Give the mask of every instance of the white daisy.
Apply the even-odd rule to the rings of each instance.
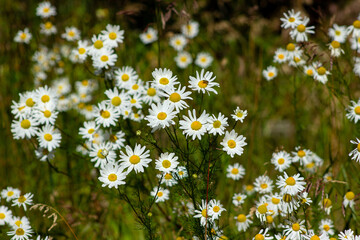
[[[329,48],[331,52],[331,56],[335,57],[339,57],[340,55],[344,53],[344,51],[341,47],[339,42],[334,40],[335,41],[332,41],[329,45],[328,43],[329,47]]]
[[[226,131],[225,136],[221,143],[220,143],[223,147],[223,151],[227,152],[227,154],[231,156],[232,159],[235,155],[237,155],[241,156],[244,150],[243,147],[247,145],[246,141],[245,143],[246,138],[242,135],[238,135],[235,131],[236,130],[232,130],[231,132]]]
[[[171,153],[165,152],[167,153],[160,153],[162,154],[158,157],[160,158],[156,160],[155,165],[155,169],[157,169],[162,172],[167,173],[172,172],[175,170],[179,163],[178,161],[178,157],[174,155],[176,154],[175,153]]]
[[[120,111],[103,101],[104,102],[99,103],[97,107],[95,107],[93,111],[93,115],[95,118],[96,124],[101,125],[104,127],[115,126],[120,116]]]
[[[280,151],[278,152],[274,152],[272,156],[271,163],[275,165],[275,169],[279,171],[280,172],[282,172],[288,168],[289,168],[292,162],[292,160],[290,154],[285,151]]]
[[[12,230],[7,233],[8,236],[11,236],[11,240],[29,240],[32,236],[33,231],[30,226],[24,225],[26,226],[22,226],[22,224],[20,227],[16,227],[16,228]]]
[[[106,131],[104,135],[104,139],[105,139],[110,142],[111,142],[112,146],[112,149],[115,150],[120,149],[126,145],[124,145],[125,141],[125,133],[121,131],[119,131],[115,133],[110,129],[110,131]]]
[[[286,172],[284,172],[284,176],[278,176],[278,178],[276,183],[278,188],[280,189],[282,194],[289,194],[293,196],[297,194],[305,189],[306,182],[305,182],[303,177],[301,177],[299,173],[295,175],[289,177]]]
[[[273,188],[273,181],[267,176],[263,176],[261,175],[255,179],[254,186],[254,190],[260,193],[261,194],[271,193]]]
[[[150,157],[150,150],[146,150],[146,148],[144,145],[143,147],[139,144],[135,144],[135,146],[134,150],[129,146],[125,146],[125,151],[121,151],[120,154],[120,166],[124,168],[127,168],[127,174],[134,170],[136,174],[137,173],[140,172],[144,172],[144,167],[148,167],[148,164],[152,161]]]
[[[80,39],[80,31],[75,27],[66,27],[65,29],[65,33],[64,33],[60,36],[68,41],[75,41]]]
[[[354,192],[350,191],[348,191],[344,196],[343,204],[345,208],[348,206],[351,208],[353,208],[355,203],[355,196]]]
[[[107,163],[105,166],[101,167],[100,171],[100,175],[102,175],[97,179],[103,183],[101,187],[107,187],[111,188],[114,187],[117,189],[119,185],[121,185],[125,184],[125,181],[123,181],[126,177],[126,173],[122,171],[124,170],[118,166],[116,163]]]
[[[149,109],[149,115],[144,118],[150,123],[146,124],[151,127],[153,132],[159,129],[168,127],[175,124],[174,120],[172,120],[176,117],[176,113],[174,110],[174,105],[170,104],[170,103],[165,101],[164,103],[157,103],[157,105],[153,104],[151,105],[151,109]]]
[[[38,7],[36,9],[36,16],[40,16],[42,18],[48,18],[56,15],[56,8],[53,6],[52,6],[50,2],[46,1],[39,3]]]
[[[286,56],[286,50],[282,48],[280,48],[276,50],[274,56],[273,61],[277,63],[283,63],[287,61]]]
[[[33,203],[33,199],[32,201],[33,195],[32,193],[27,193],[23,195],[18,195],[13,199],[12,200],[12,206],[16,206],[20,207],[22,206],[26,212],[27,208],[26,205],[32,205]]]
[[[304,235],[307,233],[306,229],[304,225],[305,221],[303,220],[299,221],[296,221],[285,226],[284,234],[288,237],[285,237],[292,240],[302,240]]]
[[[177,77],[178,76],[173,75],[172,71],[168,69],[164,68],[165,69],[158,68],[160,69],[155,69],[152,73],[154,86],[159,89],[166,90],[164,89],[170,88],[175,85],[178,84]]]
[[[205,110],[203,111],[200,117],[196,117],[196,111],[194,108],[193,111],[188,110],[188,113],[189,117],[184,115],[183,118],[185,119],[179,121],[180,125],[180,129],[184,130],[183,131],[183,134],[187,137],[192,137],[192,140],[195,140],[196,138],[201,139],[201,136],[205,134],[207,131],[207,124],[209,116],[210,115],[205,112]]]
[[[208,206],[208,213],[211,217],[213,221],[219,218],[220,217],[222,212],[226,210],[220,202],[221,201],[213,199],[209,201]]]
[[[237,207],[242,204],[243,204],[245,200],[248,197],[244,194],[239,193],[235,193],[233,197],[232,203]]]
[[[113,25],[109,24],[106,26],[106,30],[101,31],[102,35],[102,37],[104,40],[104,44],[112,48],[116,48],[118,45],[118,43],[122,43],[124,38],[124,30],[120,30],[120,26],[118,25]]]
[[[112,148],[112,144],[108,142],[107,143],[93,144],[91,147],[89,155],[92,159],[91,158],[91,162],[95,162],[95,166],[96,168],[99,167],[103,168],[107,163],[113,163],[115,162],[116,154],[114,150]]]
[[[247,110],[242,110],[238,107],[234,110],[234,114],[231,115],[234,120],[237,121],[243,122],[244,119],[247,115]]]
[[[173,47],[176,51],[182,51],[186,45],[187,43],[187,39],[183,36],[185,35],[179,34],[177,34],[170,38],[170,40],[169,45]]]
[[[313,34],[316,32],[312,29],[315,29],[315,26],[307,26],[308,23],[310,19],[306,17],[297,25],[297,26],[290,31],[290,34],[291,38],[296,40],[296,42],[301,42],[308,41],[307,33],[308,34]]]
[[[45,148],[40,147],[36,149],[35,152],[36,157],[41,161],[45,161],[49,160],[50,161],[54,159],[55,157],[55,151],[49,151]]]
[[[355,125],[360,119],[360,97],[359,100],[357,102],[353,101],[351,101],[351,106],[350,104],[347,108],[347,112],[346,116],[349,120],[354,121]]]
[[[211,77],[213,76],[213,72],[211,72],[207,71],[206,74],[204,69],[202,69],[200,73],[200,75],[198,71],[196,71],[196,77],[190,76],[189,75],[190,80],[189,82],[190,86],[189,87],[193,90],[198,92],[207,93],[210,95],[210,92],[215,92],[213,93],[217,94],[217,91],[213,88],[215,87],[219,87],[220,85],[216,82],[214,81],[216,77],[217,76]]]
[[[315,77],[314,76],[316,69],[312,66],[304,66],[304,70],[303,70],[306,75],[311,77]]]
[[[207,200],[202,199],[201,204],[198,205],[199,210],[196,209],[194,212],[195,212],[194,218],[200,218],[200,223],[203,227],[204,226],[208,223],[206,222],[213,222],[212,218],[210,217],[209,216],[209,206],[207,206],[206,201]]]
[[[191,54],[185,51],[181,51],[183,52],[178,52],[174,59],[176,63],[179,68],[184,69],[189,65],[191,64],[193,59],[192,60]]]
[[[248,229],[249,225],[253,223],[254,222],[250,219],[251,215],[250,214],[246,215],[244,214],[240,214],[233,218],[237,220],[236,223],[237,228],[239,232],[244,231],[244,232]]]
[[[51,125],[46,125],[42,127],[42,129],[38,132],[37,136],[39,143],[40,147],[46,148],[50,152],[60,146],[61,136],[60,132]]]
[[[30,138],[33,136],[37,135],[38,131],[38,126],[37,128],[38,123],[36,119],[32,117],[28,118],[25,118],[21,120],[14,120],[11,125],[11,132],[13,133],[14,137],[14,139],[19,139]]]
[[[12,187],[7,187],[7,188],[2,190],[1,193],[1,197],[7,201],[8,202],[15,198],[16,196],[20,195],[20,190]]]
[[[273,236],[270,236],[270,234],[268,232],[269,229],[267,228],[265,229],[261,229],[260,232],[253,237],[252,240],[272,240],[273,238]]]
[[[41,23],[40,26],[40,33],[41,33],[48,36],[51,35],[52,35],[57,33],[57,28],[51,23],[53,22],[48,21],[44,23]]]
[[[268,66],[267,68],[262,71],[262,73],[264,77],[267,81],[269,81],[273,79],[277,76],[278,72],[277,74],[277,69],[273,66]]]
[[[356,140],[357,141],[350,140],[351,143],[356,145],[356,148],[349,153],[349,157],[351,157],[351,159],[359,163],[360,163],[360,141],[357,137]]]
[[[339,26],[336,24],[334,24],[332,28],[329,28],[328,34],[331,39],[340,43],[345,43],[347,37],[347,33],[346,26]]]
[[[141,40],[144,44],[148,44],[153,42],[156,41],[157,41],[158,37],[158,31],[155,29],[151,27],[148,27],[146,31],[140,34],[140,36],[139,36]]]
[[[188,173],[186,167],[182,166],[178,166],[175,171],[175,174],[178,179],[182,179],[188,176]]]
[[[356,38],[360,37],[360,20],[358,19],[354,21],[352,25],[347,28],[347,33],[348,35],[352,34],[352,37]]]
[[[104,48],[97,52],[92,55],[93,64],[94,68],[100,69],[103,68],[107,69],[110,67],[114,66],[117,60],[117,54],[113,52],[115,51],[112,49]]]
[[[218,134],[223,136],[225,128],[229,125],[227,121],[229,119],[226,117],[221,113],[220,112],[217,118],[214,114],[208,118],[208,127],[207,131],[211,134],[216,135]]]
[[[150,195],[154,197],[155,197],[155,201],[156,203],[161,202],[163,202],[169,199],[169,197],[170,191],[166,189],[164,189],[160,187],[158,188],[159,187],[154,187],[153,191],[151,191]]]
[[[295,13],[294,9],[292,9],[287,12],[288,13],[283,13],[284,17],[285,18],[280,18],[281,22],[282,21],[281,27],[285,29],[290,28],[294,28],[301,23],[302,20],[301,13],[300,11]]]
[[[19,30],[16,35],[14,39],[14,41],[20,43],[24,43],[29,44],[30,41],[32,37],[32,34],[30,33],[28,28],[23,29],[25,30]]]
[[[0,226],[10,223],[10,222],[12,218],[12,214],[11,210],[9,210],[7,206],[0,206]]]
[[[243,166],[238,163],[233,164],[235,165],[229,165],[227,168],[227,175],[225,175],[229,178],[232,178],[234,180],[238,180],[242,178],[245,174],[245,170]]]
[[[199,31],[199,23],[195,21],[191,20],[186,24],[181,26],[181,30],[182,34],[186,36],[186,37],[191,39],[197,36]]]
[[[213,58],[210,54],[210,53],[205,52],[201,52],[199,53],[198,53],[195,60],[195,64],[200,67],[204,69],[208,68],[211,64],[213,62]]]
[[[321,234],[325,234],[325,233],[331,236],[332,235],[334,234],[334,226],[332,220],[328,219],[323,219],[320,221],[319,228]]]
[[[95,133],[99,128],[101,126],[95,125],[97,124],[93,121],[88,121],[90,122],[84,122],[84,127],[82,127],[79,129],[79,133],[82,137],[82,138],[90,140],[90,141],[93,140],[93,137]]]

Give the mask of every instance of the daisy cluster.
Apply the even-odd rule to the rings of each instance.
[[[282,23],[281,26],[285,31],[288,31],[291,42],[287,44],[285,48],[279,48],[274,52],[273,62],[276,64],[287,64],[303,72],[304,75],[312,78],[316,81],[326,84],[329,76],[333,67],[331,63],[345,53],[344,48],[348,41],[352,50],[359,54],[360,32],[360,16],[349,26],[340,26],[335,23],[333,26],[328,29],[328,49],[314,55],[314,49],[317,48],[321,49],[321,47],[314,42],[309,42],[309,35],[315,34],[315,26],[309,26],[309,17],[303,16],[301,12],[295,12],[294,10],[290,10],[280,19]],[[263,75],[265,79],[269,81],[275,78],[278,74],[278,68],[274,66],[270,66],[263,70]],[[355,56],[353,70],[356,75],[360,77],[360,63],[359,58]],[[316,56],[327,55],[330,59],[327,64],[325,61],[315,60]]]
[[[7,234],[11,240],[26,240],[31,239],[34,235],[34,231],[29,220],[27,216],[18,216],[15,209],[10,209],[15,206],[22,208],[25,212],[28,210],[27,207],[33,205],[33,193],[22,193],[19,189],[11,187],[6,188],[1,190],[1,196],[0,201],[5,205],[0,205],[0,226],[9,228]],[[36,240],[51,240],[52,238],[48,236],[44,237],[37,235]]]

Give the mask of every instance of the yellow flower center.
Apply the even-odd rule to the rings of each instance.
[[[101,116],[106,119],[110,117],[110,112],[106,110],[102,110],[104,111],[101,111]]]
[[[24,33],[23,32],[20,36],[21,39],[24,40],[26,39],[27,35]]]
[[[79,48],[78,51],[80,55],[84,54],[86,52],[85,48]]]
[[[285,182],[287,185],[294,186],[296,184],[296,180],[292,177],[288,177]]]
[[[213,209],[214,212],[219,212],[220,208],[219,206],[214,206]]]
[[[204,63],[207,61],[207,58],[205,57],[203,57],[199,60]]]
[[[239,201],[243,198],[240,196],[239,196],[235,199],[238,201]]]
[[[154,88],[149,88],[147,91],[147,95],[151,96],[155,96],[156,94],[156,89]]]
[[[353,23],[354,28],[360,28],[360,20],[355,20]]]
[[[247,185],[246,187],[246,191],[252,191],[254,187],[253,185]]]
[[[181,98],[180,94],[179,94],[175,92],[176,93],[172,93],[169,98],[170,100],[170,101],[174,102],[178,102],[182,99]]]
[[[0,219],[2,220],[6,218],[4,217],[6,217],[4,213],[0,213]]]
[[[324,75],[326,73],[326,69],[323,67],[319,67],[317,70],[318,74],[320,75]]]
[[[51,117],[51,111],[47,110],[44,111],[44,116],[47,118]]]
[[[202,125],[199,121],[194,121],[193,123],[192,121],[191,128],[192,130],[199,131],[197,130],[201,129]]]
[[[290,22],[294,22],[295,20],[295,18],[294,17],[290,17],[288,21]]]
[[[21,121],[21,127],[24,129],[29,129],[31,126],[31,124],[29,120],[27,119],[25,119]]]
[[[332,47],[335,48],[340,48],[340,43],[337,41],[332,41],[331,44]]]
[[[336,29],[335,34],[336,36],[340,36],[341,34],[341,32],[337,30]]]
[[[207,217],[207,213],[206,209],[203,209],[201,213],[203,217],[207,218],[205,217]]]
[[[360,115],[360,106],[356,106],[354,109],[355,113],[358,115]]]
[[[9,191],[7,194],[8,197],[10,197],[14,195],[14,192],[13,191]]]
[[[94,133],[95,130],[92,128],[88,130],[89,135],[90,134]]]
[[[164,77],[160,79],[159,82],[159,83],[163,85],[167,85],[169,83],[169,79]]]
[[[25,232],[22,228],[18,228],[15,233],[15,234],[19,236],[22,236],[26,233]]]
[[[165,168],[169,168],[171,166],[171,162],[168,160],[163,160],[162,162],[162,166]]]
[[[109,174],[108,179],[109,181],[113,182],[117,180],[117,175],[113,173],[111,174]]]
[[[103,154],[103,149],[99,149],[97,155],[99,158],[104,159],[106,158],[104,157],[106,157],[104,153],[105,153],[105,150]]]
[[[162,197],[163,196],[163,192],[159,191],[157,194],[158,197]]]
[[[264,183],[259,186],[263,189],[264,189],[268,188],[268,184]]]
[[[273,72],[269,72],[268,75],[269,77],[273,77],[275,74]]]
[[[236,115],[238,118],[242,118],[243,116],[243,112],[242,111],[238,111],[236,114]]]
[[[313,70],[312,69],[308,69],[306,72],[306,73],[308,76],[312,76],[313,74]]]
[[[231,173],[235,175],[239,173],[239,172],[238,168],[233,168],[231,171]]]
[[[305,165],[305,167],[309,169],[313,168],[315,165],[315,164],[316,163],[312,162]]]
[[[294,51],[295,49],[295,45],[293,43],[289,43],[286,47],[287,51]]]
[[[18,219],[15,223],[15,226],[16,224],[19,228],[22,223],[20,220],[19,220]]]
[[[129,160],[130,162],[130,163],[134,164],[138,164],[140,161],[140,157],[136,155],[132,155]]]
[[[121,78],[123,82],[124,80],[125,82],[129,80],[129,78],[130,78],[128,74],[124,73]]]
[[[281,165],[284,164],[285,161],[284,158],[279,158],[277,162],[279,162],[277,163]]]
[[[44,136],[44,139],[47,141],[52,141],[52,135],[48,133],[47,132]]]
[[[163,120],[166,119],[167,115],[165,112],[162,112],[158,113],[157,117],[159,120]]]
[[[117,34],[115,32],[111,32],[110,34],[109,32],[109,37],[111,40],[115,40],[117,38]]]
[[[306,155],[305,151],[301,150],[299,150],[297,154],[300,158],[304,157]]]
[[[266,204],[261,204],[263,205],[260,205],[257,209],[260,214],[265,214],[267,212],[267,208]]]
[[[18,202],[20,203],[24,203],[27,199],[22,195],[18,198]]]
[[[167,173],[167,175],[166,173],[164,178],[167,180],[169,180],[173,178],[171,174]]]
[[[188,57],[183,56],[181,57],[180,58],[181,63],[182,62],[186,62],[187,58]]]
[[[329,231],[330,230],[330,226],[325,224],[323,227],[323,228],[325,231]]]
[[[44,7],[46,8],[43,8],[43,12],[46,13],[48,13],[50,9],[48,7]]]
[[[275,204],[279,204],[280,203],[280,199],[272,197],[272,203]]]
[[[315,235],[311,237],[310,240],[320,240],[320,238],[316,235]]]
[[[306,28],[303,24],[299,24],[297,27],[298,32],[305,32]]]
[[[107,62],[109,60],[108,56],[104,55],[103,56],[102,55],[100,59],[102,60],[100,61]]]
[[[117,136],[113,134],[112,134],[109,136],[109,140],[114,143],[118,140]]]
[[[119,106],[121,103],[121,98],[118,96],[114,96],[116,97],[113,97],[111,101],[112,105],[117,106]]]
[[[52,28],[52,26],[53,26],[51,22],[46,22],[44,26],[46,30],[47,28],[48,30]]]
[[[351,201],[352,200],[356,197],[355,196],[354,192],[350,191],[346,193],[345,196],[347,199]]]
[[[236,147],[236,142],[233,140],[229,140],[227,143],[229,148],[233,148],[232,149]]]
[[[199,80],[198,86],[201,88],[206,88],[207,87],[209,82],[206,80],[201,80],[200,82]]]
[[[283,58],[284,60],[284,55],[283,54],[279,54],[278,57],[278,58],[282,60]]]
[[[216,128],[220,128],[221,124],[222,123],[218,120],[217,120],[213,122],[213,127]]]
[[[26,101],[26,105],[29,107],[33,107],[35,103],[32,98],[28,98]]]
[[[257,234],[254,239],[257,240],[263,240],[266,238],[261,234]]]
[[[289,194],[284,194],[283,199],[284,201],[288,203],[289,202],[292,200],[292,196]]]
[[[136,99],[132,99],[131,98],[130,103],[135,104],[137,102]]]
[[[176,40],[175,43],[177,45],[181,45],[181,41],[180,40]]]
[[[183,171],[179,171],[178,173],[181,177],[184,173]]]
[[[267,217],[266,215],[266,219],[267,223],[271,224],[273,221],[274,220],[272,216],[268,215]]]
[[[292,229],[295,231],[299,231],[300,229],[300,225],[298,223],[294,223],[292,226]]]
[[[103,46],[103,42],[100,40],[98,40],[94,42],[93,46],[97,49],[101,49]]]
[[[146,37],[149,39],[153,38],[151,37],[153,36],[149,33],[145,35],[147,36]]]
[[[245,214],[239,214],[237,218],[238,222],[245,222],[246,221],[246,217]]]
[[[138,90],[139,89],[139,85],[138,84],[134,84],[132,87],[133,90]]]
[[[51,98],[47,95],[43,95],[41,98],[41,101],[45,103],[49,101],[50,99]]]
[[[324,208],[328,208],[332,206],[332,201],[330,199],[326,198],[323,200],[323,204]]]

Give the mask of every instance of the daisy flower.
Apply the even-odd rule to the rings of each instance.
[[[191,39],[197,36],[199,31],[199,23],[195,21],[191,20],[186,24],[181,26],[181,30],[182,34],[186,36],[186,37]]]
[[[204,69],[208,68],[211,64],[213,62],[213,58],[209,53],[205,52],[201,52],[199,53],[198,53],[196,58],[195,60],[195,64],[200,67]]]
[[[324,84],[328,81],[327,75],[331,74],[330,73],[326,68],[322,66],[318,66],[316,69],[316,71],[314,75],[314,79]]]
[[[242,178],[245,174],[245,170],[242,165],[238,164],[240,163],[236,163],[233,165],[229,165],[227,169],[227,175],[225,175],[229,178],[232,178],[234,180],[238,180]]]
[[[330,38],[334,41],[338,41],[340,43],[345,43],[347,37],[347,33],[346,26],[339,26],[336,24],[334,24],[332,28],[329,28],[328,34]]]
[[[334,226],[332,220],[328,219],[322,219],[320,222],[319,227],[320,233],[323,234],[333,235],[334,233],[334,228],[333,230]]]
[[[302,51],[299,46],[298,46],[293,43],[289,43],[288,45],[287,43],[286,50],[286,59],[289,61],[293,60],[295,58],[301,58],[302,52]]]
[[[159,129],[168,127],[175,124],[174,120],[172,120],[176,117],[176,113],[174,110],[174,106],[168,102],[165,101],[164,103],[157,103],[157,105],[153,104],[151,105],[151,109],[149,109],[149,115],[144,118],[150,123],[146,124],[151,127],[153,132]]]
[[[351,159],[359,163],[360,163],[360,141],[357,137],[356,140],[357,141],[350,140],[351,143],[356,145],[356,148],[349,153],[349,157],[351,157]]]
[[[81,138],[87,139],[91,141],[93,138],[94,133],[98,130],[100,126],[96,125],[97,124],[93,121],[88,121],[90,122],[84,122],[84,127],[81,127],[79,130],[79,134],[83,137]]]
[[[121,131],[119,131],[115,133],[114,134],[110,128],[110,131],[107,131],[105,134],[104,138],[111,142],[113,151],[114,150],[121,149],[123,146],[124,148],[125,138],[125,133]]]
[[[102,37],[104,40],[104,44],[112,48],[116,48],[118,45],[118,43],[122,43],[124,38],[124,30],[120,30],[120,26],[118,25],[113,25],[109,24],[106,26],[106,30],[101,31],[102,35]]]
[[[169,45],[173,47],[176,51],[182,51],[186,45],[187,43],[187,39],[183,36],[185,35],[179,34],[177,34],[170,38],[170,40]]]
[[[89,54],[92,56],[96,55],[104,49],[111,49],[110,47],[105,45],[104,42],[103,36],[101,35],[93,35],[93,37],[91,39],[92,44],[89,48]]]
[[[160,96],[160,92],[162,91],[159,91],[153,86],[154,84],[150,82],[146,82],[144,88],[145,93],[143,97],[144,97],[144,103],[151,105],[149,104],[153,103],[157,103],[161,101]]]
[[[78,41],[78,45],[76,49],[74,51],[81,61],[84,61],[87,57],[89,53],[90,45],[89,47],[88,41]],[[87,87],[88,85],[85,86],[87,90]],[[86,82],[87,84],[89,83],[87,82]],[[82,92],[81,89],[80,91]]]
[[[276,184],[279,189],[280,189],[282,194],[289,194],[293,196],[297,194],[305,189],[306,182],[305,182],[303,177],[302,176],[301,178],[299,173],[295,175],[289,177],[286,172],[284,172],[284,176],[279,176],[277,181]]]
[[[120,91],[115,87],[116,88],[106,90],[105,93],[105,95],[109,98],[108,103],[112,105],[113,107],[117,109],[121,109],[125,106],[129,104],[130,98],[130,97],[126,92],[125,94],[124,90]]]
[[[296,221],[292,223],[287,225],[284,231],[284,233],[287,237],[285,238],[288,238],[292,240],[302,240],[307,231],[304,225],[305,221],[303,220],[301,221]]]
[[[345,208],[348,206],[351,208],[353,208],[355,203],[355,196],[354,192],[350,191],[348,191],[344,196],[343,204]]]
[[[178,179],[182,179],[188,176],[188,175],[186,167],[182,166],[178,166],[175,171],[176,175]]]
[[[140,34],[140,36],[139,36],[141,40],[144,44],[147,44],[157,41],[158,37],[158,31],[155,29],[151,27],[148,27],[146,31]]]
[[[329,240],[329,238],[327,234],[324,234],[316,235],[313,230],[309,230],[308,234],[303,236],[304,239],[311,240]]]
[[[313,34],[316,32],[312,29],[315,29],[315,26],[307,26],[308,23],[310,19],[306,17],[297,25],[297,26],[290,31],[290,34],[291,38],[296,40],[296,42],[301,42],[308,41],[307,33],[308,34]]]
[[[38,132],[37,136],[39,143],[40,147],[46,148],[50,152],[60,146],[61,136],[60,132],[51,125],[46,125],[42,127],[42,129]]]
[[[125,146],[125,151],[121,151],[120,154],[120,167],[127,168],[127,174],[134,170],[136,174],[137,173],[140,172],[144,172],[144,167],[148,167],[148,164],[152,161],[150,157],[150,150],[146,150],[146,148],[144,145],[143,147],[139,144],[135,144],[135,146],[134,150],[129,146]]]
[[[243,186],[243,190],[245,191],[247,195],[252,195],[255,191],[254,187],[255,188],[252,184],[248,184]]]
[[[177,180],[173,177],[173,174],[175,175],[174,176],[176,176],[178,175],[173,173],[168,172],[169,173],[165,173],[159,174],[158,173],[157,178],[161,179],[160,185],[161,184],[165,184],[165,185],[170,187],[175,185],[177,184]]]
[[[254,184],[254,190],[260,193],[261,194],[271,193],[273,188],[273,181],[267,176],[260,176],[256,178]]]
[[[20,190],[12,187],[7,187],[7,188],[2,190],[1,193],[1,197],[7,201],[8,202],[15,198],[16,196],[20,195]]]
[[[19,195],[15,197],[17,198],[12,199],[12,206],[16,206],[20,207],[22,206],[26,212],[27,208],[26,205],[32,205],[33,203],[33,199],[32,201],[33,195],[32,193],[27,193],[23,195]]]
[[[266,222],[267,218],[265,218],[269,215],[271,215],[271,211],[270,213],[268,206],[270,205],[264,200],[266,199],[260,199],[260,201],[257,205],[255,214],[258,219],[263,223]]]
[[[29,44],[30,41],[32,37],[32,34],[30,33],[28,28],[26,28],[23,30],[18,31],[14,39],[15,42],[20,43],[24,43]]]
[[[177,77],[178,76],[173,75],[172,71],[168,69],[164,68],[165,69],[158,68],[160,69],[155,69],[152,73],[154,86],[160,89],[164,90],[177,84],[178,84]]]
[[[55,157],[54,151],[49,151],[45,148],[40,147],[36,149],[35,152],[36,157],[41,161],[53,160]]]
[[[248,197],[244,194],[239,193],[235,193],[233,197],[232,203],[237,207],[242,204],[243,204],[245,200]]]
[[[197,137],[200,141],[202,135],[206,134],[207,128],[207,124],[209,116],[204,110],[200,117],[196,117],[196,111],[194,108],[193,111],[188,110],[188,113],[189,117],[184,115],[184,120],[179,121],[180,125],[180,129],[184,130],[183,131],[183,134],[187,137],[192,137],[192,140],[195,140]]]
[[[244,214],[240,214],[233,218],[237,220],[236,223],[237,228],[239,232],[243,231],[245,232],[249,227],[249,225],[253,223],[252,220],[250,220],[251,215],[250,214],[246,215]]]
[[[92,61],[93,59],[93,64],[94,68],[100,69],[103,68],[107,69],[110,67],[114,66],[117,60],[117,54],[115,54],[113,49],[112,49],[105,48],[100,51],[96,52],[98,53],[93,54]]]
[[[41,33],[48,36],[54,34],[58,33],[57,32],[57,28],[49,21],[48,21],[44,23],[41,23],[40,26],[40,33]]]
[[[126,174],[127,173],[123,172],[123,169],[119,167],[119,165],[112,163],[107,163],[105,166],[101,167],[100,172],[100,177],[97,179],[103,183],[101,187],[107,187],[111,188],[114,187],[117,189],[119,185],[121,185],[125,184],[125,181],[122,181],[126,178]]]
[[[32,236],[33,231],[30,226],[26,225],[22,226],[22,224],[20,227],[16,227],[11,231],[10,231],[6,234],[9,236],[11,236],[11,240],[29,240]]]
[[[32,136],[36,136],[38,132],[38,126],[37,128],[38,123],[36,119],[32,117],[28,118],[25,118],[21,120],[14,120],[11,125],[11,131],[13,134],[14,135],[14,139],[22,139],[26,138],[30,139]]]
[[[170,191],[166,189],[164,189],[160,187],[158,188],[159,187],[154,187],[153,191],[149,194],[151,194],[151,196],[155,197],[155,201],[156,203],[161,202],[163,202],[169,199],[169,197]]]
[[[38,7],[36,9],[36,16],[40,16],[42,18],[48,18],[56,15],[56,8],[53,6],[52,6],[50,2],[46,1],[39,3]]]
[[[329,44],[329,48],[331,52],[331,56],[335,57],[339,57],[340,55],[344,53],[344,51],[341,47],[339,42],[334,40],[335,41],[333,41]]]
[[[30,222],[27,217],[23,216],[24,217],[17,217],[13,216],[10,222],[11,227],[14,229],[18,228],[16,227],[21,227],[21,225],[24,226],[30,226]]]
[[[55,89],[49,87],[45,85],[44,87],[41,87],[36,90],[35,97],[35,101],[40,105],[53,105],[57,102],[58,98],[58,96]]]
[[[312,201],[310,197],[308,197],[308,192],[302,192],[301,194],[300,192],[299,199],[299,200],[301,204],[305,204],[309,205],[313,202]]]
[[[68,41],[75,41],[80,39],[80,31],[75,27],[66,27],[65,29],[65,33],[64,33],[60,36]]]
[[[242,123],[245,118],[247,115],[247,110],[242,110],[238,107],[234,110],[234,114],[231,115],[232,117],[235,121],[240,121]]]
[[[353,101],[351,101],[351,106],[350,104],[347,108],[347,112],[346,116],[349,120],[354,121],[355,125],[360,119],[360,98],[357,102]]]
[[[285,170],[290,167],[292,160],[290,154],[285,151],[279,151],[281,152],[277,152],[273,153],[271,161],[271,163],[275,165],[275,169],[279,171],[279,172],[283,172]]]
[[[126,66],[119,69],[114,72],[115,76],[116,82],[115,82],[118,88],[123,89],[128,88],[130,84],[134,81],[138,79],[138,76],[136,72],[133,68],[129,66]]]
[[[12,214],[11,210],[9,210],[7,206],[0,206],[0,226],[3,225],[4,225],[10,222],[12,218]]]
[[[243,147],[247,145],[246,141],[245,143],[246,138],[242,135],[238,135],[235,131],[236,130],[232,130],[231,132],[226,131],[225,136],[221,143],[220,143],[223,147],[223,151],[227,152],[227,154],[231,156],[232,159],[235,155],[237,155],[241,156],[244,150]]]
[[[267,81],[269,81],[273,79],[277,76],[278,72],[277,74],[277,69],[273,66],[269,66],[265,69],[264,69],[262,73],[264,77]]]
[[[221,212],[226,211],[225,207],[224,209],[223,207],[219,200],[217,200],[213,199],[209,201],[208,206],[208,213],[211,217],[213,221],[219,218],[221,214]]]
[[[179,163],[178,161],[178,157],[174,155],[176,154],[175,153],[171,153],[165,152],[167,153],[161,153],[160,157],[156,160],[155,165],[155,169],[157,169],[162,172],[167,173],[172,172],[175,170]]]
[[[252,240],[272,240],[273,238],[273,236],[270,236],[270,234],[268,232],[269,229],[267,228],[265,229],[261,229],[260,232],[253,237]]]
[[[203,226],[205,226],[207,222],[207,221],[212,222],[213,222],[213,219],[210,217],[209,216],[208,211],[209,213],[209,209],[207,209],[207,207],[206,200],[202,199],[201,204],[202,205],[198,205],[199,210],[196,209],[194,212],[195,212],[194,218],[200,218],[200,224]]]
[[[286,50],[282,48],[280,48],[275,51],[275,52],[273,61],[277,63],[283,63],[287,61],[286,56]]]
[[[164,89],[160,96],[162,96],[166,98],[165,102],[168,102],[171,106],[172,104],[178,113],[179,111],[189,107],[189,105],[184,101],[187,99],[192,100],[192,97],[190,97],[191,93],[191,92],[186,91],[186,86],[183,86],[183,87],[179,84],[180,85],[176,88],[177,87],[171,87],[167,89]]]
[[[292,29],[296,27],[300,24],[302,20],[301,13],[300,11],[295,13],[294,9],[291,10],[290,9],[287,13],[283,13],[284,17],[285,18],[280,18],[281,22],[282,21],[281,27],[285,29],[292,28]]]
[[[321,201],[319,202],[319,206],[323,208],[323,209],[326,213],[327,214],[329,215],[332,207],[332,201],[327,197],[325,198]]]
[[[279,208],[281,212],[282,216],[286,216],[286,214],[289,214],[293,212],[293,211],[298,209],[300,205],[298,201],[293,197],[289,194],[285,194],[282,196],[282,200],[280,204]]]
[[[89,155],[92,159],[91,158],[91,162],[95,162],[95,166],[96,168],[100,166],[102,168],[108,163],[113,163],[115,162],[116,154],[114,150],[112,148],[112,144],[108,142],[108,143],[93,144],[91,147]]]
[[[136,93],[131,96],[130,95],[130,99],[129,103],[130,102],[129,106],[130,108],[134,107],[138,109],[142,109],[142,103],[144,98],[143,97],[142,93],[138,92]]]
[[[185,51],[181,51],[183,52],[178,52],[174,59],[176,63],[179,68],[184,69],[190,64],[192,63],[192,59],[191,54]]]
[[[229,125],[227,121],[229,119],[226,117],[221,113],[220,112],[217,118],[214,114],[208,118],[208,127],[207,131],[211,134],[216,135],[218,134],[223,136],[225,128]]]
[[[356,38],[360,37],[360,20],[358,19],[354,21],[352,25],[347,28],[347,33],[348,35],[352,34],[352,37]]]
[[[304,70],[303,70],[306,75],[310,77],[314,77],[314,76],[316,69],[312,66],[304,66]]]
[[[294,149],[296,150],[292,152],[292,162],[300,162],[300,165],[305,165],[310,162],[311,162],[311,158],[312,152],[310,150],[301,148],[302,147],[298,146]]]
[[[99,103],[97,107],[95,107],[93,111],[93,115],[95,118],[96,124],[101,125],[104,127],[115,126],[120,116],[120,114],[119,110],[113,107],[109,104],[103,101],[104,102]]]
[[[354,238],[354,232],[350,229],[343,231],[338,234],[339,239],[342,240],[353,240]]]
[[[189,82],[190,86],[189,87],[193,90],[198,92],[207,93],[210,95],[210,92],[215,92],[213,93],[217,94],[217,91],[213,88],[215,87],[219,87],[220,85],[214,81],[216,77],[217,76],[212,77],[214,73],[207,71],[206,74],[204,69],[202,69],[200,73],[200,75],[198,71],[196,71],[196,77],[190,76],[189,75],[190,80]]]

